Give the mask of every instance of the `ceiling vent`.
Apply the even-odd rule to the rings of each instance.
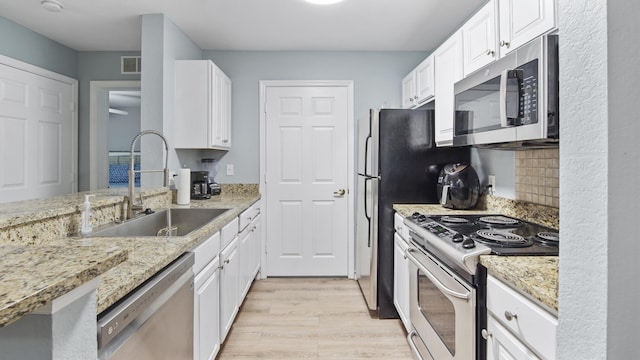
[[[141,74],[141,56],[121,56],[121,74]]]

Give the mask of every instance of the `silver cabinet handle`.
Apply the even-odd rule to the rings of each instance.
[[[486,55],[492,56],[496,53],[492,50],[488,49],[486,52]]]
[[[501,42],[500,40],[500,46],[503,47],[509,48],[510,46],[510,42],[502,40]]]
[[[334,197],[342,197],[346,194],[346,190],[344,189],[340,189],[332,194],[334,194]]]
[[[507,321],[511,321],[513,319],[517,319],[517,314],[513,313],[508,310],[506,310],[504,314],[505,317]]]
[[[494,335],[486,329],[482,329],[481,334],[481,335],[483,338],[483,339],[487,340]]]

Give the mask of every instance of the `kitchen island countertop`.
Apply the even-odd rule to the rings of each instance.
[[[49,240],[45,244],[27,245],[0,244],[0,327],[5,326],[98,276],[100,280],[97,289],[97,310],[98,314],[119,300],[176,259],[185,252],[190,250],[216,232],[247,208],[260,199],[260,193],[236,193],[212,197],[207,200],[192,200],[190,205],[183,206],[172,204],[171,208],[225,208],[229,210],[187,236],[175,237],[115,237],[93,238],[71,237]],[[34,206],[31,213],[25,213],[36,227],[42,215],[38,214],[38,208]],[[3,224],[12,225],[24,221],[19,218]],[[77,194],[73,194],[70,203],[76,202]],[[52,212],[47,207],[44,212]]]
[[[479,262],[487,269],[488,273],[498,278],[525,296],[531,299],[551,312],[557,315],[558,307],[558,256],[510,256],[482,255]],[[452,215],[456,214],[501,213],[500,209],[484,210],[453,210],[444,208],[438,204],[394,204],[394,210],[404,217],[409,216],[414,212],[420,212],[424,214],[443,214]]]

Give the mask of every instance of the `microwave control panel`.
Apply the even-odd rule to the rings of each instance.
[[[520,112],[520,123],[517,125],[523,125],[534,124],[538,122],[538,60],[536,59],[517,68],[523,72],[523,76],[521,85]]]

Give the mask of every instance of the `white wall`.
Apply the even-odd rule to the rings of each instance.
[[[140,106],[134,106],[132,107],[118,107],[117,110],[122,110],[127,112],[127,115],[111,113],[109,114],[108,135],[108,151],[130,151],[131,139],[140,132]],[[139,151],[139,142],[134,150]]]
[[[637,145],[640,124],[637,113],[639,70],[637,65],[640,30],[637,20],[640,10],[639,3],[597,0],[587,2],[560,0],[560,110],[562,115],[560,157],[560,216],[561,220],[560,269],[558,348],[558,359],[637,359],[640,328],[640,310],[637,305],[640,287],[637,277],[637,255],[640,251],[639,235],[640,193],[636,180],[640,174],[640,150]]]

